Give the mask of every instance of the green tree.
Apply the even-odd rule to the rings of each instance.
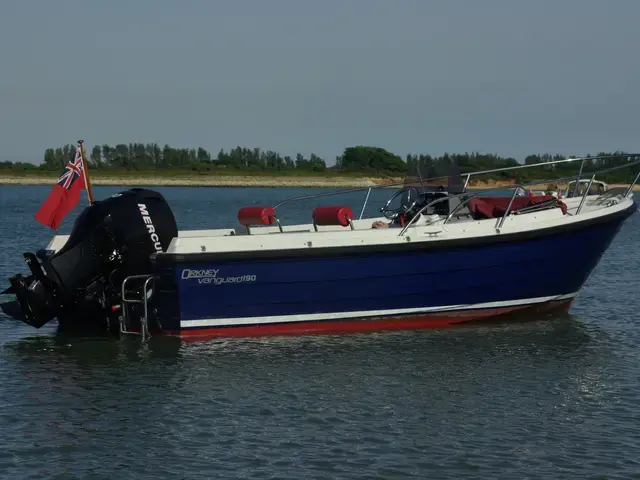
[[[345,171],[369,172],[382,173],[404,173],[407,169],[407,164],[398,156],[378,147],[356,146],[346,148],[340,160],[340,170]]]
[[[521,165],[516,159],[489,153],[448,153],[438,156],[421,153],[406,154],[405,159],[382,148],[362,145],[348,147],[337,157],[335,166],[328,168],[324,159],[313,153],[308,156],[300,153],[294,156],[282,155],[275,151],[237,146],[228,151],[222,149],[214,156],[203,147],[191,148],[176,148],[165,144],[162,148],[156,143],[131,143],[112,145],[97,145],[92,148],[89,159],[92,167],[107,170],[188,170],[204,172],[214,172],[221,169],[243,172],[299,172],[303,174],[315,174],[327,171],[348,172],[372,175],[399,176],[414,173],[418,167],[421,173],[436,170],[443,166],[456,165],[462,174],[473,171],[489,171],[505,167]],[[514,171],[489,173],[481,179],[512,179],[522,183],[532,180],[541,180],[577,174],[580,161],[554,165],[543,164],[568,157],[558,154],[534,153],[523,158],[524,165],[542,164],[537,168],[530,168],[519,171],[517,175]],[[54,148],[46,148],[40,170],[59,171],[75,156],[76,145],[67,144]],[[598,169],[622,165],[632,160],[627,152],[617,151],[612,153],[600,152],[595,156],[608,158],[596,158],[584,163],[583,176]],[[612,183],[632,181],[639,169],[635,167],[598,175],[599,179]],[[4,170],[27,170],[35,167],[30,163],[1,162],[0,167]]]
[[[96,168],[100,168],[103,166],[101,149],[99,145],[95,145],[92,149],[90,157],[90,164],[91,166]]]

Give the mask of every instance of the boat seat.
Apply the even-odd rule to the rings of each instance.
[[[472,218],[476,220],[492,218],[499,218],[504,216],[512,197],[475,197],[469,201],[468,205],[471,212]],[[553,195],[542,195],[540,196],[515,197],[510,209],[510,213],[525,213],[531,207],[539,207],[535,210],[549,208],[560,208],[565,215],[568,207]]]
[[[275,224],[277,224],[281,233],[284,231],[277,216],[274,208],[269,206],[252,206],[250,207],[243,207],[238,211],[237,216],[239,223],[245,227],[247,231],[247,234],[250,234],[250,226],[269,226]]]
[[[353,219],[353,213],[350,207],[343,206],[325,206],[321,207],[314,208],[312,215],[314,230],[318,232],[318,226],[341,226],[345,227],[350,226],[351,230],[354,230]]]

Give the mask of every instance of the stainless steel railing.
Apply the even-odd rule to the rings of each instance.
[[[583,173],[585,162],[593,160],[603,160],[615,158],[627,157],[627,163],[611,168],[615,170],[629,167],[637,164],[640,158],[640,154],[594,156],[570,158],[535,164],[528,164],[477,171],[461,175],[465,178],[463,192],[466,192],[472,177],[489,174],[524,170],[534,168],[545,168],[551,166],[576,162],[580,162],[578,174],[549,180],[537,180],[524,186],[536,185],[544,183],[575,179],[576,182],[573,189],[573,196],[576,193],[579,181]],[[303,195],[283,200],[274,205],[274,209],[288,203],[365,191],[366,195],[359,216],[360,220],[363,216],[372,190],[378,190],[393,187],[431,183],[435,181],[448,179],[449,175],[439,177],[422,178],[409,182],[405,180],[391,183],[365,187],[358,187],[344,190]],[[495,190],[502,190],[523,185],[498,186]],[[594,173],[605,173],[613,170],[605,168]],[[483,191],[489,191],[494,189],[483,189]]]
[[[510,212],[514,201],[517,195],[518,188],[522,188],[543,183],[559,182],[573,179],[576,177],[572,176],[561,177],[545,180],[538,180],[523,184],[504,186],[486,189],[473,193],[465,193],[443,197],[434,200],[423,206],[403,228],[399,234],[401,237],[413,225],[424,211],[433,206],[444,201],[448,201],[453,198],[460,198],[461,202],[452,210],[442,224],[444,225],[473,198],[490,191],[510,189],[514,190],[507,208],[505,212],[498,222],[496,228],[501,228]],[[600,170],[593,174],[587,187],[585,190],[575,215],[579,214],[585,201],[597,173],[605,173],[636,165],[640,165],[640,157],[636,156],[636,161]],[[624,197],[628,197],[634,187],[640,178],[640,171],[625,192]]]

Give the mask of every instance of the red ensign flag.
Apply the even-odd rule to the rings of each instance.
[[[83,166],[83,160],[81,150],[82,146],[77,146],[75,158],[73,162],[69,161],[66,166],[58,181],[37,213],[35,218],[38,222],[57,230],[64,217],[79,203],[81,190],[85,189],[85,172]]]

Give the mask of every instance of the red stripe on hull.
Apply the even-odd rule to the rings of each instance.
[[[164,330],[161,334],[179,336],[186,340],[201,340],[224,337],[253,337],[258,336],[356,333],[396,330],[408,330],[449,327],[457,324],[490,319],[521,311],[534,312],[547,312],[557,310],[569,310],[573,299],[566,299],[540,304],[497,308],[491,309],[463,310],[452,312],[405,316],[375,318],[310,321],[240,326],[216,327],[208,327],[175,331]]]

